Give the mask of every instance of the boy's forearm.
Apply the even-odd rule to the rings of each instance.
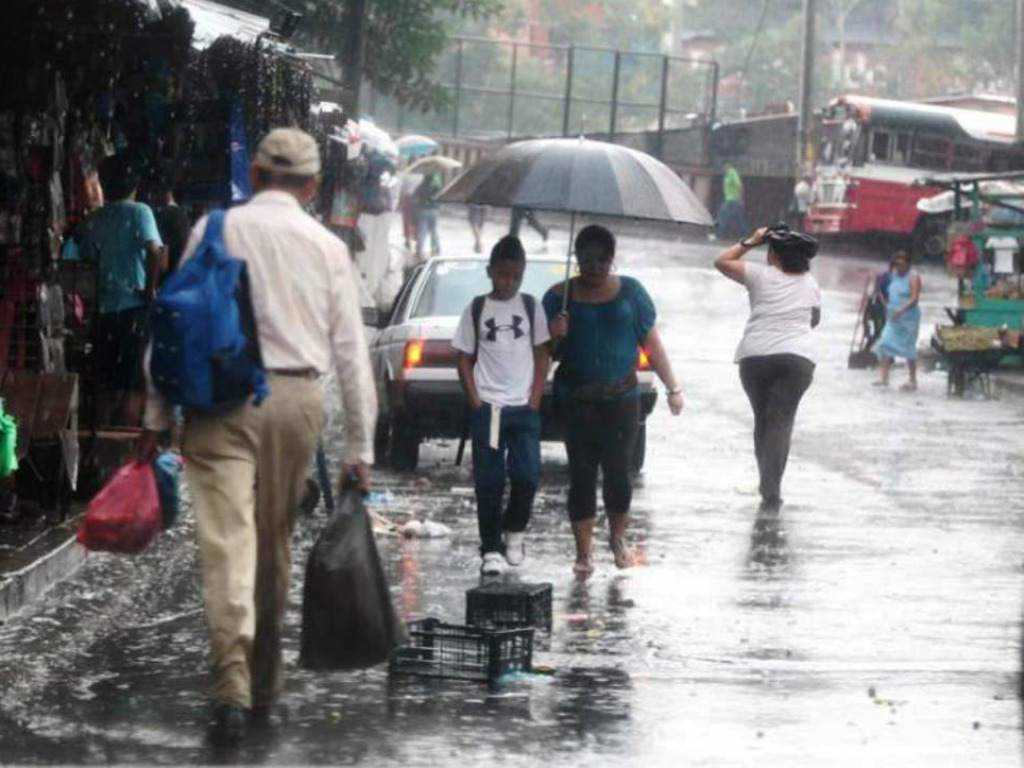
[[[469,356],[464,353],[459,353],[457,366],[459,375],[459,379],[470,405],[474,408],[478,407],[481,403],[478,392],[476,388],[473,372],[474,362]]]
[[[542,345],[534,348],[534,377],[531,390],[530,403],[534,408],[539,409],[540,407],[550,367],[550,356],[547,345]]]

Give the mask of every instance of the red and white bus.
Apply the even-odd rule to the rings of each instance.
[[[826,235],[881,233],[905,237],[916,254],[937,257],[944,251],[946,222],[945,217],[925,215],[917,209],[917,201],[943,191],[934,187],[913,185],[915,181],[932,173],[999,172],[1024,169],[1024,149],[1015,146],[1015,117],[1003,114],[860,96],[848,95],[833,100],[821,119],[819,153],[814,171],[813,196],[805,224],[808,232]]]

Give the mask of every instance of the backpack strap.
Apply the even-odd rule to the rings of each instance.
[[[535,346],[535,340],[534,319],[536,308],[536,302],[535,297],[530,294],[522,293],[521,296],[527,315],[527,320],[529,328],[531,349]]]
[[[476,359],[479,351],[479,326],[486,297],[486,295],[475,296],[472,301],[471,306],[471,314],[474,337],[474,349],[473,358]]]

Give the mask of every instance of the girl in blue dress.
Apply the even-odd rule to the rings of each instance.
[[[901,387],[901,391],[917,391],[917,343],[921,318],[919,305],[922,283],[920,275],[911,269],[910,257],[903,251],[895,253],[891,261],[892,268],[891,277],[885,292],[886,313],[887,319],[882,335],[875,349],[880,359],[880,378],[875,386],[888,387],[891,368],[896,357],[907,360],[909,381]]]

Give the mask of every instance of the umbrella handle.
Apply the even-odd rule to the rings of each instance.
[[[569,299],[571,274],[571,267],[573,252],[573,243],[575,235],[575,226],[576,212],[572,211],[570,219],[570,227],[566,264],[565,277],[563,291],[562,312],[567,312]]]

